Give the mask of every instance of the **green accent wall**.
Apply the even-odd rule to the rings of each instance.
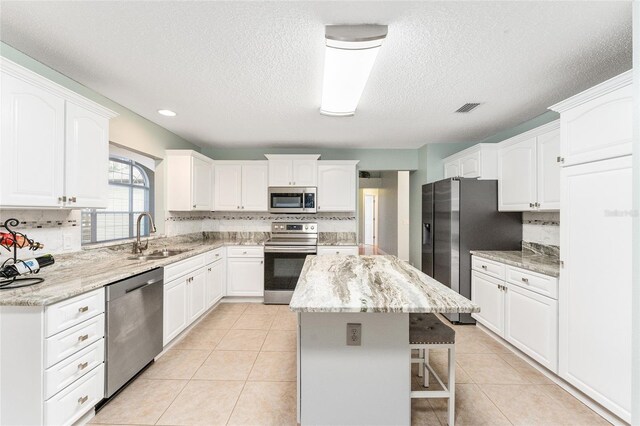
[[[359,160],[358,170],[380,171],[389,170],[404,170],[408,171],[417,170],[419,165],[415,149],[343,149],[337,148],[333,149],[293,148],[203,148],[202,153],[216,160],[265,160],[265,154],[321,154],[321,160]]]

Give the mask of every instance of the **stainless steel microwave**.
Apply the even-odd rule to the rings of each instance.
[[[269,213],[317,213],[317,187],[269,187]]]

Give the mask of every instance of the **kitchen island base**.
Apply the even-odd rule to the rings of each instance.
[[[411,421],[409,323],[409,313],[323,313],[303,312],[299,314],[298,365],[298,419],[301,425],[409,425]],[[361,324],[361,346],[347,346],[347,324]]]

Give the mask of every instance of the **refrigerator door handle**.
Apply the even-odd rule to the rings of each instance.
[[[423,245],[428,244],[430,240],[429,235],[431,228],[431,224],[429,223],[423,223],[422,242]]]

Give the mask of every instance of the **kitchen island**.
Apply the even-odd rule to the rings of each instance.
[[[290,304],[290,309],[298,314],[298,420],[302,425],[325,424],[358,425],[408,425],[411,421],[410,383],[409,313],[468,313],[479,312],[479,306],[394,256],[308,256]],[[348,331],[352,324],[360,324],[360,345],[346,345],[353,340]]]

